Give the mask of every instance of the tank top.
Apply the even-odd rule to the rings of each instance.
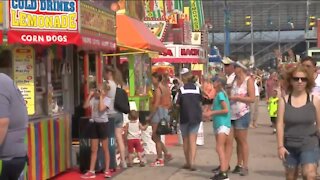
[[[135,120],[137,121],[130,121],[128,124],[128,130],[127,139],[141,139],[141,131],[139,125],[139,120]]]
[[[285,125],[284,132],[284,139],[286,143],[286,139],[290,138],[294,138],[303,139],[303,149],[301,150],[306,150],[315,148],[318,144],[318,139],[316,135],[316,109],[312,101],[313,97],[310,98],[309,93],[307,96],[306,104],[300,107],[293,107],[291,103],[291,94],[289,94],[288,100],[285,104],[284,121]]]
[[[246,103],[241,102],[237,101],[230,101],[231,107],[231,120],[235,120],[239,119],[243,116],[249,112],[249,105]],[[240,86],[237,85],[236,80],[232,83],[231,96],[237,96],[244,97],[248,96],[247,83],[250,77],[247,76]]]

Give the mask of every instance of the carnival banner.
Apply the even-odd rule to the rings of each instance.
[[[153,20],[148,21],[150,20],[145,20],[144,23],[157,38],[158,39],[161,41],[163,41],[163,39],[166,33],[168,25],[167,21],[163,20],[157,20],[151,21]]]
[[[96,32],[100,34],[105,34],[115,36],[116,32],[114,27],[115,25],[115,16],[112,14],[102,9],[96,8],[95,6],[88,4],[84,2],[80,2],[80,9],[81,21],[80,26],[81,24],[81,29],[87,29]]]
[[[203,24],[202,25],[201,19],[204,18],[200,16],[203,16],[202,12],[201,8],[202,10],[202,5],[201,0],[190,0],[190,16],[192,24],[192,30],[195,31],[200,31]]]
[[[159,19],[160,18],[165,19],[172,18],[173,15],[181,14],[183,11],[183,0],[145,0],[145,17],[148,18],[155,18]]]

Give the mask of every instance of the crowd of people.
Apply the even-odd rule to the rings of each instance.
[[[234,57],[225,57],[222,62],[224,71],[217,72],[214,76],[204,76],[202,82],[185,67],[180,71],[179,77],[170,81],[167,75],[156,72],[152,74],[153,93],[150,113],[146,119],[146,124],[140,124],[138,111],[130,111],[128,123],[124,124],[122,113],[113,108],[116,88],[121,86],[116,70],[111,67],[105,68],[105,77],[106,81],[97,91],[92,92],[85,104],[85,108],[91,106],[93,111],[92,118],[97,124],[91,143],[92,149],[90,170],[82,178],[90,178],[95,177],[94,167],[99,139],[102,140],[103,149],[107,149],[107,135],[100,129],[104,129],[102,124],[113,118],[115,123],[115,134],[120,154],[122,168],[133,167],[133,153],[136,152],[142,168],[146,165],[146,161],[142,156],[143,149],[141,145],[141,131],[146,130],[148,126],[152,126],[152,139],[155,144],[156,152],[156,160],[150,163],[150,167],[162,167],[173,158],[162,141],[158,131],[160,122],[164,119],[170,121],[170,111],[179,111],[179,128],[182,137],[185,162],[182,169],[196,170],[197,136],[201,121],[212,121],[216,142],[216,150],[221,165],[211,171],[215,174],[210,179],[217,180],[228,179],[228,172],[245,176],[249,175],[249,157],[248,128],[258,128],[259,115],[258,110],[258,105],[261,98],[261,93],[264,91],[273,131],[277,136],[279,158],[284,162],[287,179],[296,179],[300,171],[305,179],[314,179],[316,175],[317,164],[319,152],[318,143],[318,130],[320,126],[320,100],[317,95],[320,89],[320,79],[316,71],[316,62],[310,57],[304,58],[300,63],[281,71],[270,72],[270,76],[266,79],[257,71],[252,70],[246,61],[239,61]],[[230,162],[232,156],[234,140],[236,144],[237,164],[231,172]],[[105,177],[111,177],[108,161],[109,155],[105,150]],[[128,166],[126,159],[125,143],[128,149]],[[123,126],[125,130],[126,143],[123,137]]]
[[[215,174],[211,179],[217,180],[228,179],[228,173],[230,170],[230,160],[232,155],[233,143],[234,139],[236,143],[237,164],[231,172],[246,177],[249,173],[248,165],[249,149],[247,138],[248,134],[248,128],[257,128],[259,116],[258,113],[258,104],[261,99],[261,95],[264,91],[271,123],[273,130],[273,134],[277,133],[278,150],[279,158],[284,162],[286,179],[291,180],[297,179],[300,173],[304,179],[316,179],[317,173],[317,165],[319,157],[319,140],[320,118],[319,94],[320,92],[320,77],[317,72],[316,61],[311,57],[302,58],[300,62],[292,64],[279,66],[279,69],[270,72],[269,77],[265,78],[259,71],[254,71],[248,67],[247,61],[239,61],[234,57],[227,57],[222,60],[224,72],[218,72],[212,77],[204,76],[201,84],[197,83],[195,79],[189,74],[187,69],[183,69],[181,75],[183,80],[177,93],[175,104],[180,108],[180,127],[183,138],[183,147],[186,159],[186,163],[183,168],[195,170],[195,163],[196,135],[201,121],[213,120],[213,129],[216,136],[216,149],[219,158],[220,166],[212,170]],[[198,116],[202,111],[202,117]]]

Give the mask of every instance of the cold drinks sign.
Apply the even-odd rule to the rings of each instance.
[[[13,43],[18,42],[24,44],[79,44],[81,40],[78,30],[79,30],[78,23],[78,0],[9,0],[9,24],[8,41]]]

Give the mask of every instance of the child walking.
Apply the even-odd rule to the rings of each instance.
[[[276,132],[276,128],[275,128],[277,116],[278,104],[279,99],[278,94],[278,90],[276,89],[274,89],[272,93],[272,95],[268,100],[268,108],[269,114],[271,121],[273,129],[273,133],[275,134]]]
[[[215,90],[216,88],[217,94],[214,99],[212,109],[204,113],[204,117],[213,117],[213,128],[215,133],[216,141],[216,150],[218,154],[220,164],[219,169],[220,169],[218,173],[214,175],[211,179],[216,180],[229,180],[227,172],[229,168],[229,164],[228,159],[226,152],[227,146],[227,139],[230,133],[231,123],[230,103],[227,95],[224,89],[227,80],[225,76],[219,75],[213,78],[213,83]]]
[[[130,121],[126,124],[127,134],[127,141],[129,157],[129,162],[128,166],[131,167],[133,166],[133,153],[136,152],[140,162],[140,167],[144,167],[145,165],[144,159],[142,158],[143,148],[141,142],[141,133],[142,129],[143,131],[147,129],[148,125],[142,125],[139,121],[139,113],[136,111],[134,110],[130,111],[130,112],[128,117]]]
[[[108,119],[107,112],[111,104],[111,99],[106,95],[110,89],[107,83],[103,83],[98,89],[91,89],[89,96],[86,100],[83,107],[86,108],[91,107],[92,112],[91,123],[89,132],[91,149],[91,153],[90,168],[88,172],[84,174],[81,178],[87,179],[96,178],[95,171],[95,167],[97,158],[97,154],[99,145],[99,139],[101,142],[104,153],[105,163],[105,170],[104,174],[105,178],[111,178],[111,173],[109,169],[110,158],[108,144]]]

